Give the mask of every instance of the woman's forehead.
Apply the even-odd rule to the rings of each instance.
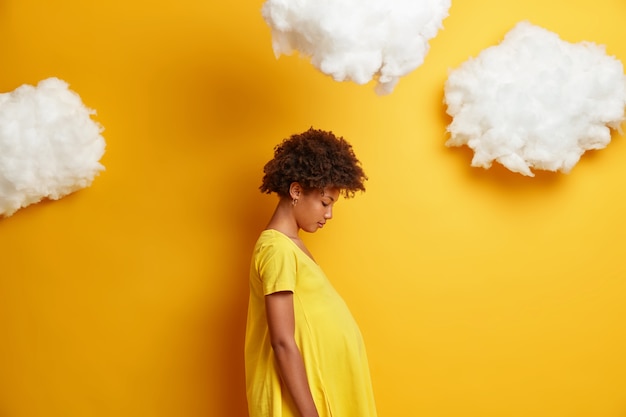
[[[339,188],[334,187],[330,186],[331,187],[325,187],[321,190],[319,191],[322,197],[323,196],[328,197],[335,201],[338,199],[340,192]]]

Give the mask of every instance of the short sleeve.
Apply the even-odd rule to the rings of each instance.
[[[280,240],[272,239],[272,241],[267,242],[259,248],[256,259],[256,268],[258,272],[264,296],[277,292],[284,291],[294,292],[296,285],[296,257],[292,248],[284,244]]]

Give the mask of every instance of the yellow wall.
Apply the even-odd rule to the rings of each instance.
[[[297,56],[274,59],[269,30],[258,13],[263,1],[243,2],[184,0],[157,3],[148,1],[0,0],[0,92],[55,75],[69,82],[106,128],[105,170],[90,187],[56,202],[39,203],[0,221],[0,415],[10,417],[214,417],[245,417],[242,346],[247,300],[247,273],[250,248],[275,205],[275,198],[257,192],[262,168],[279,139],[312,126],[330,129],[350,140],[370,177],[367,193],[337,204],[334,221],[319,234],[305,236],[308,245],[349,304],[366,338],[380,416],[475,417],[620,417],[626,415],[626,269],[623,240],[625,235],[626,137],[616,134],[608,149],[585,155],[570,175],[543,173],[529,179],[496,166],[488,171],[470,167],[471,151],[444,147],[447,118],[442,102],[447,71],[497,42],[520,20],[528,19],[574,42],[590,40],[607,46],[607,51],[626,63],[626,4],[623,0],[507,2],[496,0],[456,1],[423,66],[401,80],[393,95],[376,97],[373,87],[334,82]]]

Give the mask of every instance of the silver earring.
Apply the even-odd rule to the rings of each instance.
[[[295,207],[297,205],[298,199],[295,199],[295,197],[292,201],[292,205]]]

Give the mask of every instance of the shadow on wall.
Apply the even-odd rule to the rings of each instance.
[[[220,343],[218,358],[213,358],[205,372],[214,381],[209,385],[220,388],[220,392],[211,396],[219,400],[208,405],[209,415],[222,416],[247,416],[247,406],[245,384],[244,353],[244,343],[249,291],[248,282],[250,259],[253,247],[260,232],[265,226],[270,216],[275,201],[273,197],[261,194],[257,189],[260,179],[253,175],[228,183],[226,186],[246,191],[240,193],[238,198],[227,209],[229,216],[222,220],[227,223],[226,227],[234,237],[228,238],[229,246],[224,248],[230,261],[226,268],[228,275],[219,278],[225,283],[222,297],[227,298],[220,303],[221,307],[216,317],[208,318],[210,322],[206,330],[206,345]]]
[[[236,203],[229,208],[230,214],[229,221],[232,221],[232,233],[237,237],[226,250],[234,255],[230,258],[232,263],[227,269],[233,272],[224,278],[229,284],[228,302],[221,304],[229,307],[220,312],[219,326],[210,330],[221,335],[223,356],[216,363],[220,368],[207,370],[211,376],[222,382],[220,386],[222,390],[219,396],[220,403],[210,405],[212,415],[218,415],[247,416],[247,407],[245,385],[244,352],[244,343],[249,291],[248,282],[250,259],[253,247],[260,231],[264,227],[271,213],[271,207],[265,203],[275,201],[271,197],[263,195],[256,190],[256,178],[239,181],[232,186],[247,190]]]
[[[263,68],[276,62],[271,54],[263,59],[254,55],[246,56],[244,51],[251,45],[241,45],[240,49],[227,42],[222,42],[219,47],[228,44],[230,48],[221,50],[216,45],[209,45],[210,50],[189,51],[180,57],[168,58],[162,76],[151,81],[155,87],[164,89],[162,114],[155,115],[155,119],[162,121],[176,120],[178,124],[172,129],[176,139],[183,141],[181,145],[202,131],[202,136],[195,138],[212,153],[223,151],[228,154],[234,151],[243,151],[242,147],[254,146],[265,131],[272,131],[268,127],[279,122],[296,110],[282,99],[282,95],[277,92],[285,88],[284,81],[277,77],[268,77],[267,74],[274,74],[273,68]],[[217,66],[213,58],[218,56],[221,61]],[[238,50],[238,54],[232,54],[233,49]]]
[[[259,188],[265,156],[272,153],[263,139],[279,117],[287,117],[289,110],[275,91],[278,87],[273,80],[263,79],[262,74],[272,73],[271,69],[263,70],[263,62],[256,62],[253,52],[247,57],[244,44],[237,54],[231,54],[232,43],[228,51],[189,51],[183,56],[169,59],[157,82],[165,88],[163,101],[169,103],[163,114],[154,117],[175,119],[178,125],[170,127],[184,154],[182,161],[203,161],[197,164],[205,172],[207,192],[188,197],[197,216],[213,217],[205,222],[209,225],[218,223],[214,229],[218,231],[215,238],[220,239],[219,254],[210,254],[213,259],[221,259],[228,264],[220,266],[228,275],[210,278],[217,280],[209,286],[219,293],[219,309],[209,309],[206,317],[199,319],[204,332],[191,354],[203,358],[211,351],[216,357],[202,359],[203,368],[196,372],[195,379],[212,391],[205,396],[206,402],[199,408],[207,411],[207,415],[243,417],[247,415],[244,361],[244,344],[248,299],[248,279],[250,258],[255,241],[269,219],[275,204],[275,197],[261,194]],[[223,61],[218,66],[210,59],[219,55]],[[215,196],[219,196],[219,210],[216,211]],[[221,239],[219,233],[229,235]],[[276,143],[281,138],[272,138]]]

